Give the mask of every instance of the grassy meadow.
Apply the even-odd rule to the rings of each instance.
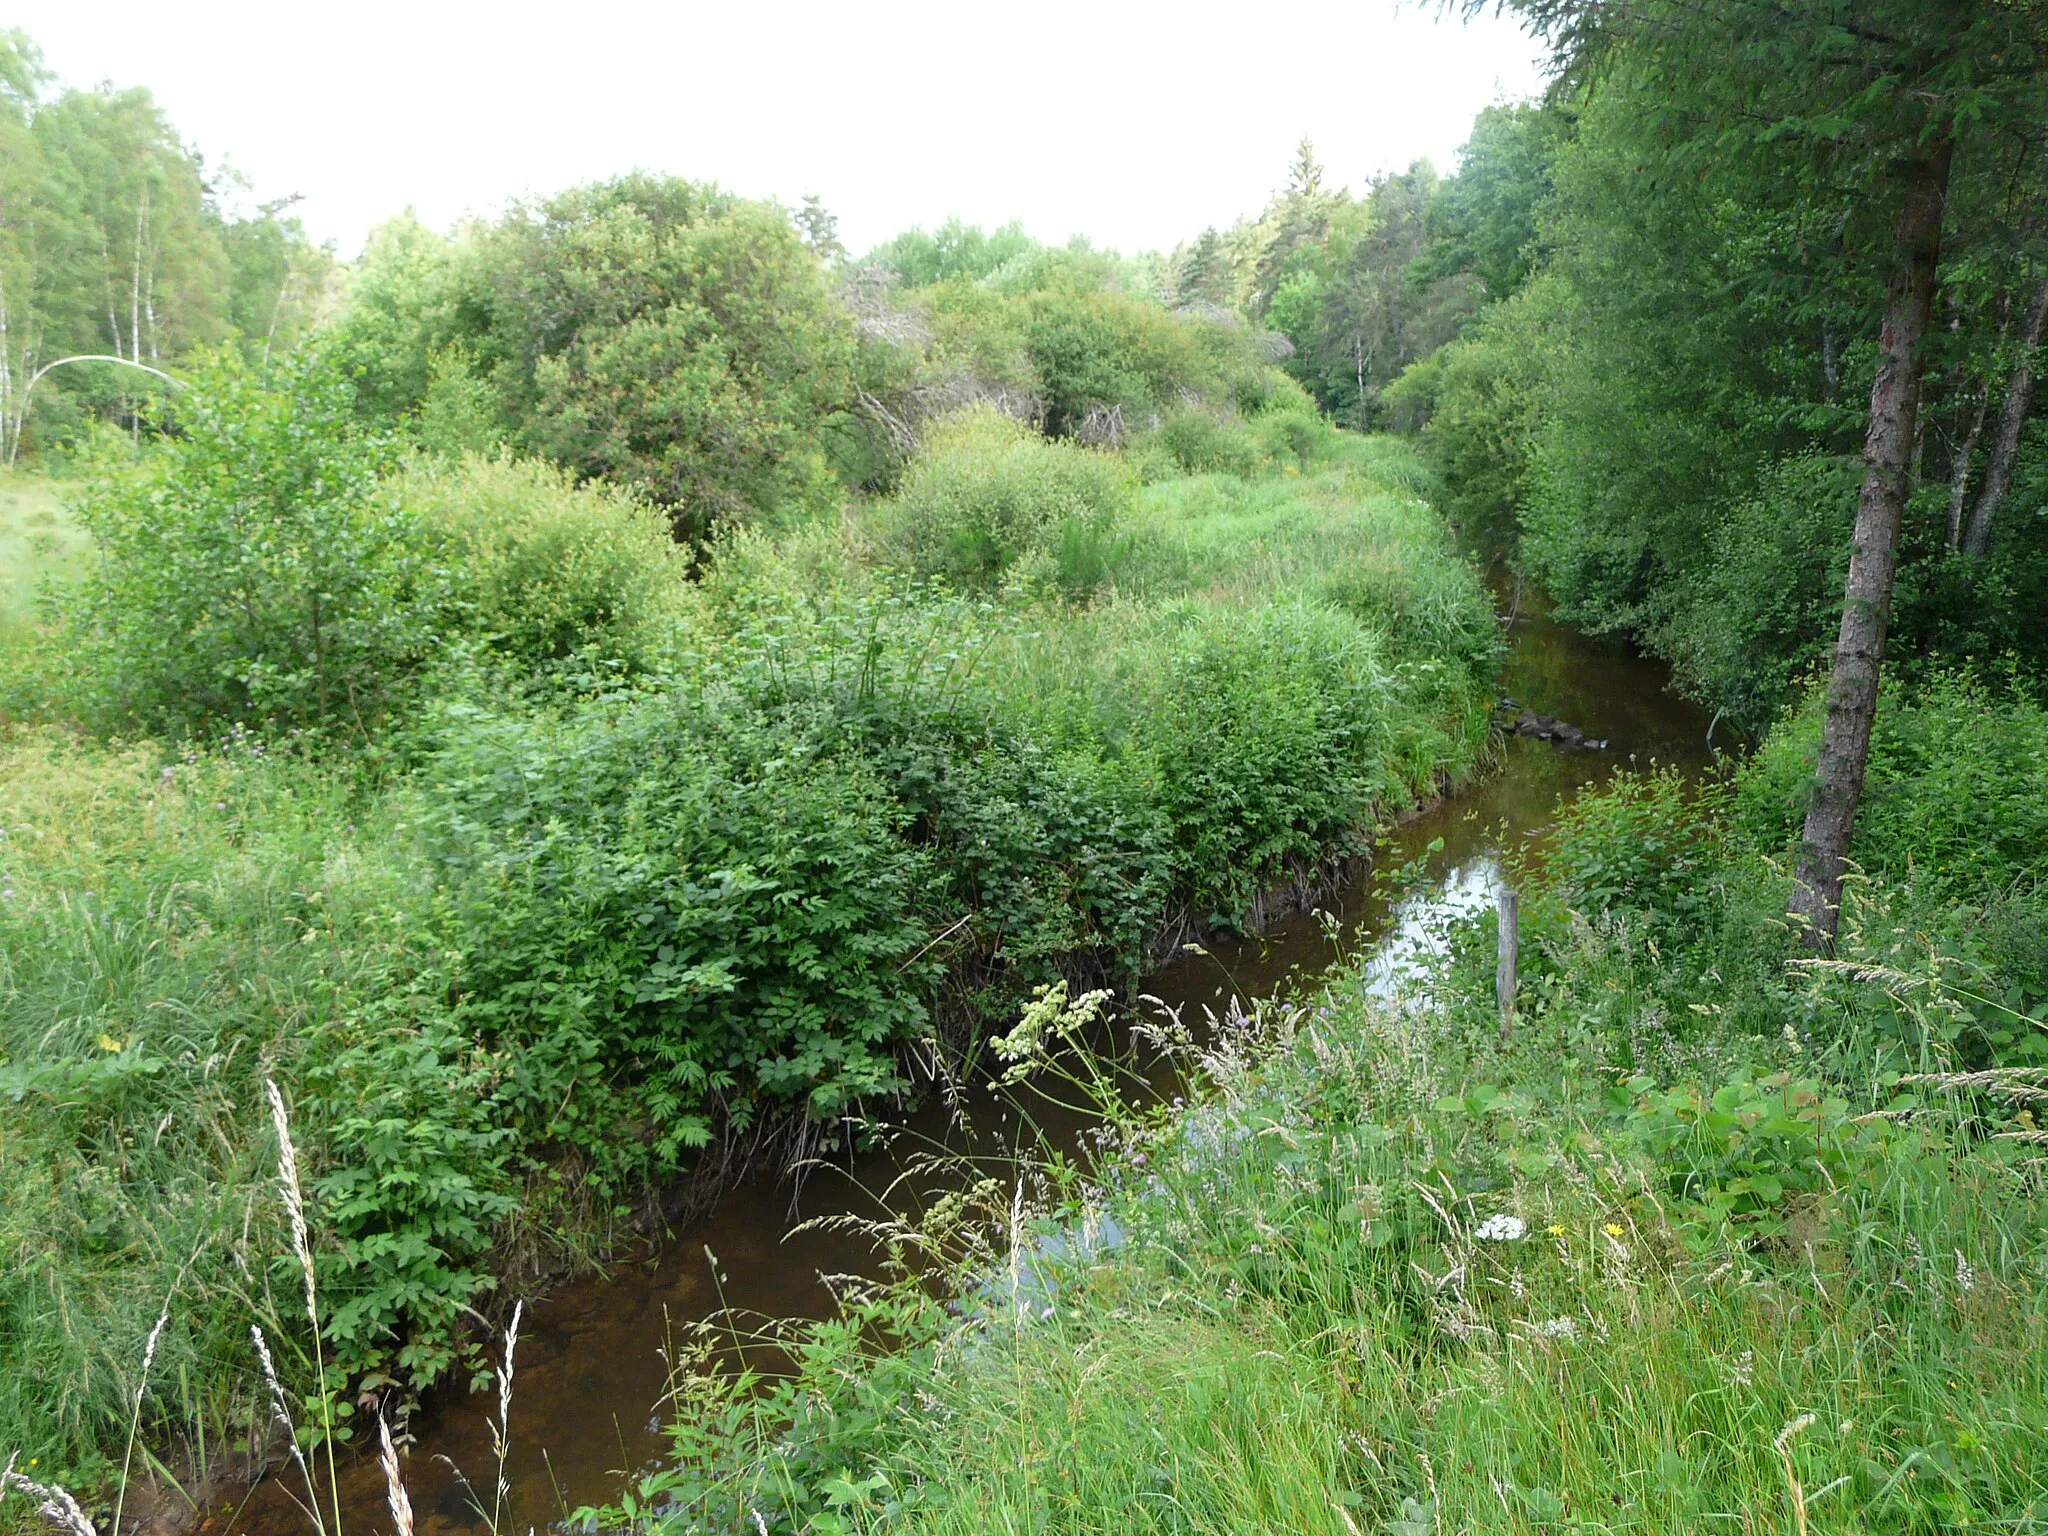
[[[0,626],[12,628],[28,624],[34,617],[38,595],[49,578],[69,575],[88,545],[85,537],[69,516],[60,483],[19,471],[10,471],[0,475],[0,585]]]

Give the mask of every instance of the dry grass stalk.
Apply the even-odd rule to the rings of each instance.
[[[294,1251],[301,1269],[308,1318],[317,1330],[316,1284],[295,1149],[290,1132],[289,1119],[281,1094],[273,1080],[265,1079],[265,1085],[278,1146],[279,1163],[278,1178],[281,1195],[289,1217]]]
[[[169,1320],[170,1313],[168,1300],[156,1323],[148,1336],[143,1354],[134,1399],[112,1525],[115,1532],[120,1531],[143,1403],[147,1392],[148,1382],[160,1341]]]
[[[380,1410],[378,1417],[379,1443],[379,1463],[385,1481],[388,1506],[393,1520],[395,1536],[414,1536],[414,1518],[408,1492],[401,1477],[397,1454],[387,1421]]]
[[[311,1331],[314,1370],[318,1385],[321,1427],[327,1451],[330,1498],[339,1519],[340,1504],[334,1446],[334,1426],[321,1352],[322,1327],[317,1306],[317,1286],[298,1163],[287,1110],[275,1081],[266,1077],[264,1084],[278,1145],[280,1193],[289,1218],[294,1253],[302,1275],[306,1315]],[[323,1536],[326,1530],[308,1470],[309,1515]],[[276,1407],[282,1417],[282,1398],[265,1350]],[[300,1456],[302,1470],[307,1465]]]
[[[263,1378],[269,1391],[273,1416],[284,1433],[286,1445],[305,1482],[308,1500],[305,1510],[321,1536],[325,1536],[325,1528],[309,1464],[299,1445],[296,1428],[289,1412],[284,1392],[265,1338],[259,1326],[252,1324],[250,1330]]]
[[[515,1368],[515,1354],[523,1312],[523,1300],[517,1302],[504,1338],[502,1368],[499,1374],[499,1418],[490,1426],[497,1468],[493,1507],[489,1524],[494,1534],[498,1529],[504,1503],[510,1492],[505,1468],[509,1451],[509,1415],[513,1392]]]
[[[18,1488],[39,1501],[40,1511],[47,1520],[75,1536],[98,1536],[96,1529],[75,1498],[61,1486],[40,1483],[15,1470],[17,1457],[11,1455],[4,1471],[0,1471],[0,1495],[10,1488]]]

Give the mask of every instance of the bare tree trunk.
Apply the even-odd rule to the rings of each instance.
[[[0,280],[0,461],[12,466],[18,450],[19,432],[15,427],[14,416],[15,407],[11,355],[12,340],[4,287],[4,280]]]
[[[1951,550],[1960,549],[1971,469],[1975,451],[1988,413],[1989,389],[1980,389],[1967,431],[1960,445],[1955,449],[1950,472],[1950,492],[1946,536],[1947,547]]]
[[[129,325],[131,360],[139,363],[141,359],[141,276],[145,221],[147,216],[147,188],[145,187],[137,206],[136,223],[131,269],[130,316]]]
[[[1864,468],[1819,756],[1790,910],[1805,922],[1808,946],[1827,949],[1835,936],[1848,851],[1864,777],[1878,690],[1921,385],[1921,344],[1928,328],[1936,282],[1953,143],[1945,132],[1901,172],[1904,197],[1895,245],[1896,265],[1888,286],[1864,450]]]
[[[1993,519],[2009,489],[2031,400],[2033,355],[2048,327],[2048,277],[2043,277],[2034,290],[2021,332],[2019,353],[2008,380],[1997,431],[1987,462],[1984,483],[1962,539],[1963,553],[1980,558],[1987,552]]]

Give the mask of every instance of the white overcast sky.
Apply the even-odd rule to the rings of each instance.
[[[298,192],[307,229],[353,257],[371,226],[408,205],[438,228],[516,197],[638,167],[673,172],[792,204],[813,191],[840,217],[842,238],[857,252],[914,223],[1022,221],[1033,235],[1057,242],[1076,232],[1126,252],[1162,247],[1261,207],[1305,133],[1334,180],[1351,186],[1424,155],[1448,170],[1476,112],[1491,100],[1523,98],[1539,88],[1538,48],[1508,21],[1446,18],[1432,0],[1300,0],[1270,7],[1131,0],[995,5],[924,3],[684,3],[458,4],[361,0],[335,5],[217,0],[16,0],[0,23],[28,31],[63,85],[148,85],[189,143],[247,174],[259,199]]]

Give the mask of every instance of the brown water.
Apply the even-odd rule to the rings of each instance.
[[[672,1334],[729,1308],[765,1319],[826,1317],[835,1305],[825,1276],[877,1274],[879,1259],[866,1237],[800,1225],[833,1214],[885,1215],[933,1192],[902,1176],[905,1165],[938,1143],[1003,1167],[1021,1132],[1018,1106],[978,1094],[962,1126],[938,1103],[912,1116],[847,1166],[813,1173],[799,1188],[767,1178],[729,1190],[712,1213],[649,1254],[556,1290],[530,1307],[517,1355],[506,1531],[546,1528],[580,1505],[612,1500],[626,1475],[649,1467],[665,1449],[656,1412],[669,1372],[664,1349]],[[1499,882],[1498,849],[1541,835],[1563,802],[1631,762],[1705,763],[1706,717],[1668,692],[1663,667],[1555,623],[1535,595],[1504,585],[1501,606],[1515,613],[1502,689],[1518,703],[1574,724],[1609,743],[1604,751],[1564,751],[1540,741],[1508,737],[1497,771],[1395,830],[1379,859],[1382,870],[1420,859],[1428,876],[1410,897],[1392,903],[1355,877],[1325,906],[1336,929],[1315,914],[1292,913],[1265,935],[1187,954],[1147,981],[1142,991],[1190,1013],[1283,992],[1365,945],[1376,945],[1371,978],[1390,986],[1405,958],[1434,942],[1448,917],[1490,903]],[[496,1467],[487,1420],[496,1400],[479,1397],[438,1401],[416,1419],[406,1474],[421,1536],[474,1536],[485,1528],[451,1462],[487,1497]],[[209,1536],[295,1536],[309,1527],[275,1478],[203,1525]],[[381,1477],[368,1461],[342,1470],[343,1526],[355,1532],[390,1530]],[[1039,1130],[1070,1147],[1088,1127],[1081,1117],[1038,1102],[1029,1111]]]

